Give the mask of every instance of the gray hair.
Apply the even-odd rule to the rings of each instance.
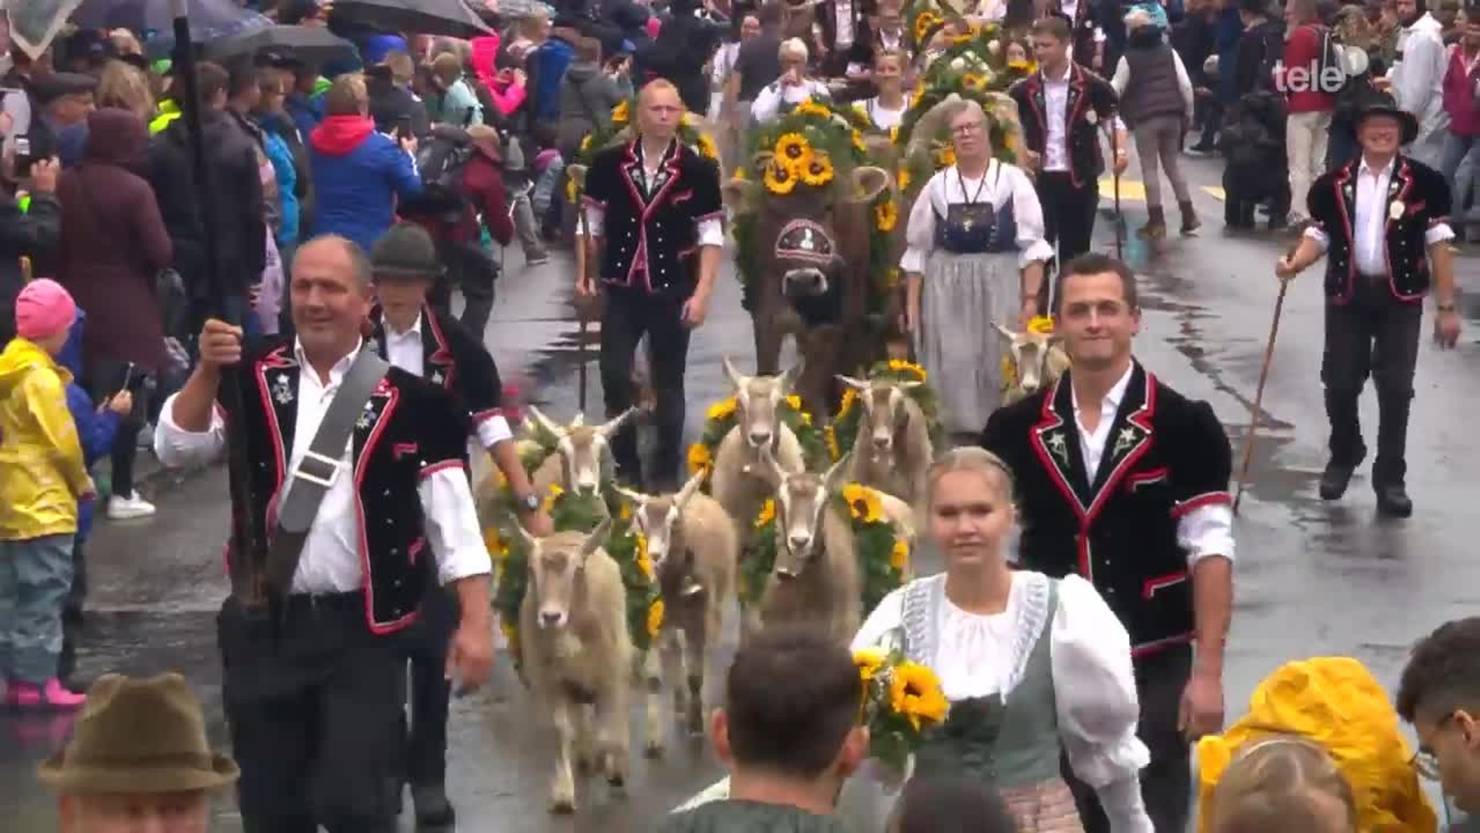
[[[979,116],[984,125],[991,126],[984,109],[979,102],[973,99],[963,99],[958,101],[948,114],[946,122],[948,126],[955,122],[957,118],[964,114],[971,113]]]
[[[359,288],[367,289],[373,285],[373,271],[371,262],[369,257],[359,244],[339,234],[327,233],[313,237],[299,245],[293,259],[294,264],[309,248],[321,245],[338,245],[350,261],[353,275]]]
[[[809,58],[809,51],[804,41],[799,38],[789,38],[781,43],[778,52],[778,59],[783,60],[789,57],[798,57],[805,63]]]

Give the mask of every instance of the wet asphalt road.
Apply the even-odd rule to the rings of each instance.
[[[1414,519],[1394,522],[1376,518],[1365,466],[1342,503],[1324,504],[1314,494],[1327,436],[1318,379],[1322,326],[1319,266],[1294,283],[1287,299],[1248,492],[1238,522],[1238,599],[1224,680],[1231,718],[1238,715],[1257,681],[1286,659],[1329,654],[1355,655],[1392,689],[1410,642],[1446,619],[1474,613],[1480,569],[1465,540],[1477,490],[1467,468],[1480,452],[1469,418],[1480,397],[1480,300],[1465,304],[1467,330],[1457,351],[1440,352],[1426,341],[1421,352],[1410,436],[1409,485],[1417,507]],[[228,519],[223,471],[218,469],[156,482],[151,492],[162,511],[152,522],[97,525],[89,550],[94,582],[80,672],[86,679],[111,669],[140,675],[173,668],[185,672],[205,700],[213,743],[224,745],[213,615],[226,591],[219,554]],[[1289,241],[1265,235],[1227,236],[1221,228],[1221,202],[1199,186],[1217,184],[1220,162],[1188,159],[1186,164],[1206,226],[1195,240],[1172,238],[1153,253],[1131,236],[1125,251],[1141,278],[1145,322],[1136,348],[1142,362],[1184,394],[1209,399],[1241,452],[1277,287],[1270,265]],[[596,779],[578,796],[582,811],[573,818],[553,819],[544,810],[553,739],[534,719],[528,696],[503,662],[491,686],[454,704],[448,789],[459,811],[462,832],[647,831],[657,816],[720,773],[702,742],[670,735],[667,756],[654,762],[641,758],[640,712],[633,706],[634,749],[627,796],[613,796]],[[556,418],[569,418],[577,408],[575,329],[565,301],[568,263],[558,255],[550,266],[525,270],[518,249],[509,252],[488,337],[505,374],[522,378],[533,399]],[[55,830],[54,801],[34,780],[34,765],[64,741],[72,719],[0,715],[0,828],[21,833]],[[738,287],[728,272],[720,281],[711,318],[693,342],[688,379],[690,436],[697,434],[705,405],[728,392],[719,360],[730,354],[743,369],[753,363],[748,319],[738,307]],[[1480,258],[1467,254],[1458,259],[1461,288],[1480,288]],[[711,662],[711,690],[736,641],[732,615],[727,639]],[[239,830],[228,795],[220,800],[215,830]],[[1113,252],[1112,224],[1100,216],[1096,247]],[[1369,441],[1375,429],[1375,401],[1369,391],[1362,405]],[[589,411],[599,411],[599,388],[592,350]],[[1144,204],[1124,203],[1132,230],[1144,220]]]

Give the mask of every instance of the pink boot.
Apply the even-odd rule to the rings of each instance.
[[[56,678],[51,678],[42,685],[16,681],[10,690],[15,692],[15,706],[22,709],[75,709],[80,707],[86,702],[86,695],[70,691]]]
[[[16,679],[10,679],[7,684],[6,699],[6,705],[11,708],[34,708],[42,701],[42,689],[35,684]]]

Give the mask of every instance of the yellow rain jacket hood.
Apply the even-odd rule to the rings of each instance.
[[[77,529],[77,498],[94,490],[85,466],[76,427],[66,403],[66,386],[73,377],[37,344],[22,338],[14,338],[0,354],[0,540],[26,540],[53,534],[74,534]]]
[[[1276,734],[1297,735],[1324,748],[1352,788],[1358,815],[1356,829],[1365,833],[1433,833],[1437,828],[1437,816],[1424,795],[1411,762],[1412,752],[1399,730],[1399,719],[1384,690],[1361,663],[1348,657],[1324,657],[1286,663],[1261,682],[1252,695],[1248,713],[1223,734],[1202,738],[1196,747],[1200,807],[1209,807],[1213,790],[1237,751],[1248,743]],[[1199,833],[1208,832],[1207,813],[1202,816]]]

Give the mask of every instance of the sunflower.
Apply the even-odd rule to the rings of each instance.
[[[774,154],[787,167],[796,167],[806,164],[813,152],[811,147],[803,134],[794,132],[784,134],[777,139]]]
[[[812,415],[806,411],[799,411],[798,416],[804,426],[811,426],[813,423]]]
[[[983,89],[986,83],[985,77],[979,73],[965,73],[961,78],[961,84],[964,89],[970,91],[977,91]]]
[[[905,192],[909,187],[911,180],[911,175],[908,168],[901,167],[897,173],[897,179],[898,187],[901,192]]]
[[[726,420],[736,413],[738,402],[735,396],[731,396],[710,406],[707,412],[707,420],[716,422]]]
[[[747,166],[743,165],[738,165],[733,172],[732,179],[742,181],[747,181]]]
[[[891,143],[898,143],[900,130],[898,125],[889,128],[888,135]]]
[[[889,563],[891,568],[900,571],[907,569],[909,563],[910,549],[908,541],[904,538],[897,538],[891,550]]]
[[[832,111],[828,106],[809,97],[795,107],[793,112],[804,115],[814,115],[826,119],[830,119],[833,115]]]
[[[700,155],[705,158],[713,160],[718,158],[718,152],[714,142],[708,135],[700,133],[697,137],[696,144]]]
[[[625,125],[630,118],[630,103],[625,100],[620,102],[611,109],[611,120],[614,125]]]
[[[936,160],[938,167],[949,167],[956,164],[956,156],[954,147],[950,146],[946,146],[936,152]]]
[[[1018,71],[1026,75],[1030,75],[1037,71],[1036,63],[1029,60],[1010,60],[1006,65],[1008,69]]]
[[[931,28],[943,22],[943,20],[939,15],[932,11],[925,11],[916,17],[914,28],[914,32],[915,40],[917,44],[923,45],[929,33]]]
[[[900,359],[890,359],[887,366],[890,371],[898,373],[908,374],[914,377],[918,381],[926,381],[927,374],[923,367],[918,364]]]
[[[858,394],[855,388],[850,386],[845,388],[841,397],[839,409],[835,418],[840,419],[850,412],[856,403]]]
[[[812,157],[806,166],[801,171],[801,180],[810,186],[822,186],[832,181],[834,177],[834,167],[829,157],[824,154],[817,154]]]
[[[665,611],[664,601],[660,598],[654,600],[650,605],[648,609],[646,625],[647,631],[650,638],[656,638],[662,627],[664,621]]]
[[[500,620],[500,628],[508,646],[513,647],[517,647],[517,640],[518,636],[517,629],[514,623],[508,620]]]
[[[581,141],[579,149],[582,153],[588,151],[592,144],[593,138],[591,134],[587,134]]]
[[[1017,386],[1018,380],[1017,366],[1009,351],[1003,355],[999,367],[999,373],[1001,380],[1003,390],[1009,390]]]
[[[649,554],[646,537],[641,534],[635,534],[636,564],[648,581],[652,582],[655,578],[655,570]]]
[[[487,551],[501,561],[507,560],[510,553],[510,547],[501,537],[495,527],[488,527],[483,532],[484,541]]]
[[[631,503],[625,500],[621,502],[618,511],[618,520],[626,521],[631,520],[633,513],[633,508]]]
[[[758,529],[763,528],[773,522],[776,516],[775,499],[766,499],[763,503],[759,512],[754,522],[754,527]]]
[[[872,680],[883,667],[888,658],[887,652],[880,648],[864,648],[853,652],[854,665],[858,670],[862,681],[866,683]]]
[[[835,428],[831,423],[823,427],[823,438],[829,454],[831,461],[835,462],[841,458],[841,450],[837,438]]]
[[[543,511],[547,514],[553,511],[555,504],[564,493],[565,490],[557,484],[551,483],[548,494],[544,502]]]
[[[880,232],[891,232],[897,224],[898,212],[896,205],[892,200],[888,200],[876,206],[874,210],[876,226]]]
[[[1052,316],[1038,315],[1031,318],[1027,326],[1027,331],[1030,333],[1044,335],[1053,335],[1055,326]]]
[[[801,397],[797,394],[788,394],[785,399],[786,403],[795,411],[801,412],[802,408],[802,402]]]
[[[565,194],[567,202],[574,204],[579,200],[579,192],[575,178],[566,177]]]
[[[867,148],[862,133],[856,128],[851,131],[851,138],[853,146],[861,153],[867,153]]]
[[[892,670],[890,677],[890,707],[893,712],[905,717],[917,732],[922,728],[922,724],[937,724],[945,719],[949,704],[941,690],[939,679],[928,667],[907,661],[901,663]]]
[[[700,442],[695,442],[688,448],[687,459],[690,473],[708,472],[712,465],[712,456],[709,447]]]
[[[872,489],[855,482],[845,485],[842,492],[845,501],[853,518],[868,523],[875,523],[883,520],[882,507],[878,493]]]
[[[764,184],[767,190],[776,195],[786,195],[793,191],[796,185],[800,180],[800,176],[794,176],[790,169],[774,162],[767,166],[762,178]]]

